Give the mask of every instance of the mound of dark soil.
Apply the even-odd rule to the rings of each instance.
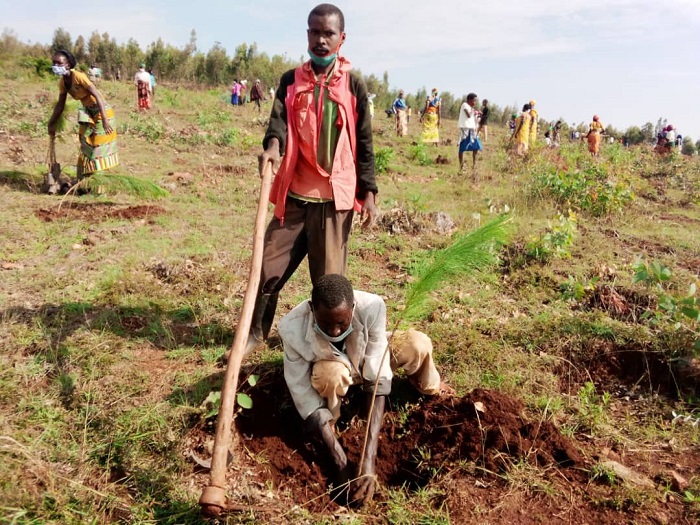
[[[437,472],[448,473],[458,460],[474,461],[495,472],[507,470],[510,464],[523,460],[539,465],[573,466],[582,464],[583,459],[572,443],[550,423],[529,421],[523,413],[525,406],[520,402],[494,390],[476,390],[463,397],[416,398],[414,403],[403,404],[394,400],[386,416],[381,436],[377,464],[377,476],[381,485],[395,487],[407,485],[416,488],[426,484]],[[242,411],[235,419],[240,442],[249,457],[264,458],[256,468],[261,483],[271,479],[276,489],[284,489],[298,502],[303,502],[309,511],[322,511],[334,505],[325,493],[327,489],[330,466],[304,433],[302,422],[294,408],[280,372],[269,376],[248,393],[253,398],[253,409]],[[358,416],[364,396],[356,395],[349,399],[343,409],[343,418],[338,424],[341,443],[353,465],[358,463],[364,442],[365,424]]]

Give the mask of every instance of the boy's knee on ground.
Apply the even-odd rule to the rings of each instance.
[[[393,371],[401,367],[408,377],[410,382],[423,394],[433,395],[439,393],[440,378],[432,358],[433,345],[431,339],[425,333],[412,329],[405,331],[396,331],[392,339],[391,365]]]

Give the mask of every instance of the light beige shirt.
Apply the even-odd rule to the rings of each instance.
[[[325,402],[311,385],[311,370],[315,362],[325,360],[338,361],[344,363],[350,371],[354,384],[364,384],[371,390],[377,377],[380,377],[377,395],[389,395],[392,375],[389,352],[385,352],[388,345],[386,326],[386,305],[380,296],[366,292],[354,291],[355,307],[352,322],[353,330],[345,340],[344,352],[340,351],[313,330],[314,318],[309,301],[304,301],[281,319],[278,329],[284,348],[284,373],[286,382],[298,412],[304,420],[317,409],[325,407]]]

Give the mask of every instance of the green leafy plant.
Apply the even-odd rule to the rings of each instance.
[[[408,156],[410,160],[416,162],[422,166],[426,166],[432,164],[433,160],[429,156],[426,150],[426,146],[423,144],[417,144],[410,147],[408,151]]]
[[[562,258],[567,258],[571,257],[570,248],[575,240],[577,219],[575,214],[570,211],[568,217],[560,214],[558,218],[558,223],[554,225],[550,225],[546,231],[530,241],[526,246],[526,253],[528,257],[542,261],[547,261],[553,257]]]
[[[584,211],[598,217],[621,212],[634,198],[634,194],[629,184],[609,176],[605,169],[602,165],[594,164],[575,169],[546,166],[540,166],[535,172],[533,176],[534,187],[537,192],[543,192],[552,196],[557,202],[579,211]]]
[[[560,285],[560,290],[561,298],[565,300],[575,301],[577,302],[583,300],[590,292],[594,291],[599,280],[599,276],[595,276],[591,279],[586,281],[579,281],[569,274],[567,281],[566,281]]]
[[[643,283],[649,288],[654,288],[658,293],[658,305],[659,311],[649,313],[658,321],[666,319],[676,323],[676,328],[681,328],[683,320],[688,322],[686,328],[697,336],[694,346],[694,352],[700,352],[700,337],[697,332],[697,325],[700,321],[700,299],[697,295],[697,285],[694,281],[689,285],[688,290],[684,296],[676,297],[667,291],[667,286],[670,282],[673,274],[671,269],[657,261],[648,262],[641,257],[631,266],[634,271],[633,283]]]
[[[150,181],[145,180],[130,176],[106,172],[97,172],[81,180],[74,188],[79,189],[84,189],[98,193],[117,193],[121,191],[144,198],[162,198],[169,195],[168,191]]]
[[[605,418],[605,411],[611,400],[611,396],[607,391],[600,395],[596,392],[595,385],[591,382],[586,382],[580,389],[578,393],[578,415],[582,423],[592,430],[603,425]]]
[[[375,167],[376,173],[385,173],[387,170],[392,159],[394,155],[394,150],[390,147],[385,147],[383,148],[379,148],[375,150]]]
[[[206,408],[207,412],[205,413],[204,418],[207,419],[218,416],[221,402],[221,391],[211,391],[202,404],[202,406]],[[252,409],[253,405],[253,400],[247,393],[240,391],[236,393],[236,401],[239,407],[243,409]],[[254,387],[257,383],[259,379],[259,375],[250,375],[247,379],[247,383],[250,387]]]
[[[437,289],[441,284],[451,279],[475,273],[491,266],[498,260],[498,247],[505,241],[507,234],[505,226],[509,216],[503,215],[473,231],[458,236],[450,246],[436,252],[429,254],[416,265],[414,272],[417,277],[406,294],[406,305],[401,317],[405,320],[419,318],[431,310],[432,301],[430,301],[431,293]]]
[[[592,466],[590,473],[591,480],[603,483],[609,485],[614,485],[618,483],[618,479],[617,475],[614,470],[610,467],[601,463],[597,463]]]
[[[152,142],[157,142],[165,135],[165,129],[161,121],[153,117],[144,117],[137,115],[134,122],[131,126],[126,128],[126,131],[146,139]]]

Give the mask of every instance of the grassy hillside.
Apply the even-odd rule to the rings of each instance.
[[[228,523],[651,523],[696,523],[700,515],[700,382],[697,284],[700,271],[700,168],[697,157],[657,157],[649,149],[604,145],[600,159],[591,159],[584,144],[565,143],[557,150],[536,146],[525,161],[507,154],[505,130],[493,128],[476,171],[458,174],[455,122],[444,122],[440,147],[420,145],[418,121],[410,121],[410,136],[396,139],[392,122],[378,109],[374,124],[382,218],[371,231],[353,230],[349,274],[356,287],[384,295],[394,320],[404,307],[405,291],[420,264],[460,235],[502,214],[509,215],[509,241],[500,249],[500,263],[470,277],[450,281],[434,293],[434,309],[412,325],[431,335],[440,371],[461,397],[479,388],[521,403],[523,419],[555,428],[582,455],[575,468],[544,462],[531,449],[500,451],[492,465],[482,457],[437,460],[426,445],[400,454],[418,458],[422,483],[380,478],[383,487],[371,507],[354,513],[316,500],[324,486],[301,487],[256,426],[276,414],[290,418],[289,433],[302,434],[284,397],[279,340],[275,339],[245,367],[245,374],[261,376],[258,385],[242,387],[254,398],[253,409],[237,412],[244,431],[237,433],[228,489],[237,510],[222,520]],[[34,79],[11,67],[4,70],[5,87],[0,94],[0,478],[0,523],[200,523],[197,500],[208,478],[190,457],[210,448],[213,422],[206,399],[221,387],[223,351],[231,344],[246,284],[259,182],[256,159],[268,116],[251,106],[232,108],[225,90],[197,91],[159,85],[153,111],[137,113],[134,87],[107,81],[98,86],[117,114],[121,165],[116,172],[156,183],[169,191],[168,197],[150,201],[121,191],[67,198],[40,194],[47,145],[46,124],[57,95],[56,79]],[[399,377],[386,424],[399,427],[425,399],[411,399]],[[302,267],[281,294],[278,317],[309,295],[308,271]],[[57,156],[67,172],[73,173],[78,141],[70,129],[59,138]],[[612,462],[625,465],[643,480],[630,481]]]

